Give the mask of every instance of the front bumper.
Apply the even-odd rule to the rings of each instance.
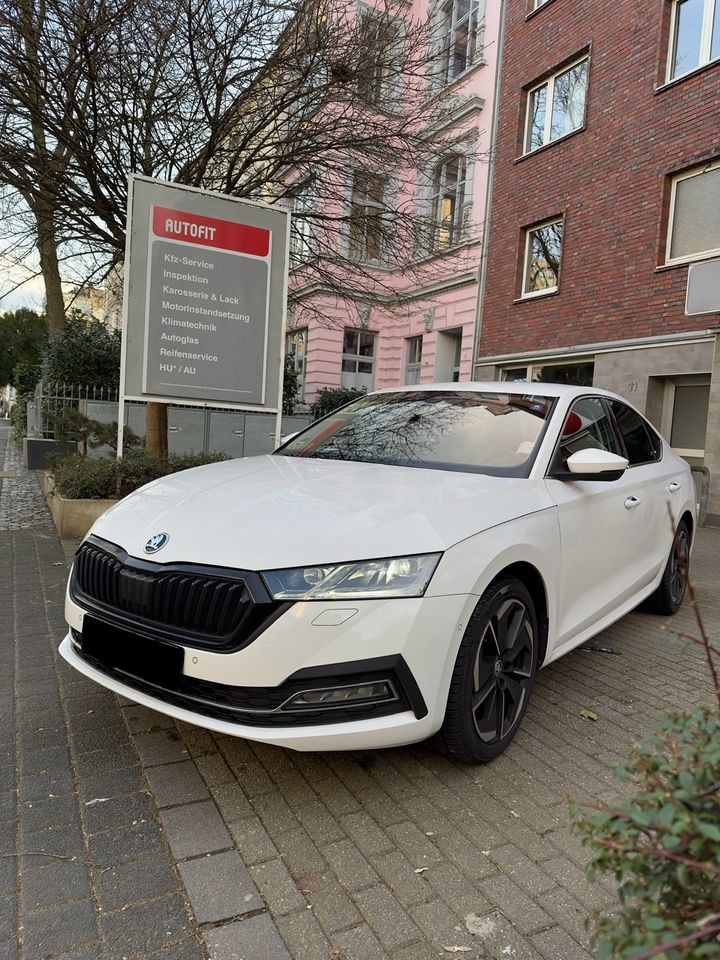
[[[64,659],[84,675],[132,700],[179,719],[223,733],[300,750],[350,750],[397,746],[422,740],[434,733],[442,723],[452,670],[463,629],[477,598],[461,596],[363,601],[353,607],[343,602],[297,603],[274,620],[248,645],[237,651],[202,650],[192,646],[182,646],[182,691],[164,689],[165,683],[144,683],[108,669],[83,653],[78,642],[87,612],[67,593],[66,618],[72,629],[59,648]],[[399,702],[368,709],[359,705],[340,710],[328,708],[321,719],[263,711],[243,715],[246,693],[259,695],[261,707],[284,702],[284,691],[317,686],[318,678],[329,675],[332,682],[389,675],[400,693]],[[188,690],[202,700],[194,704],[186,697]],[[109,622],[103,626],[109,631],[116,629]]]

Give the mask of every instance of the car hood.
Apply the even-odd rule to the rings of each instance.
[[[169,534],[169,540],[155,559],[161,563],[186,562],[258,570],[442,551],[466,537],[508,520],[544,509],[549,503],[545,487],[536,481],[449,471],[268,455],[214,464],[177,473],[151,483],[122,500],[95,523],[92,533],[123,547],[130,555],[149,559],[142,549],[150,536],[162,532]]]

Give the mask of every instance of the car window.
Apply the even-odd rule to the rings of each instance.
[[[625,448],[626,453],[630,466],[656,461],[661,458],[662,448],[660,440],[654,432],[648,428],[642,417],[635,411],[618,401],[611,400],[610,406],[615,417]]]
[[[614,429],[603,402],[599,398],[587,397],[579,400],[574,404],[565,419],[553,468],[567,470],[567,458],[576,452],[585,449],[601,449],[617,454],[621,453]]]
[[[368,395],[330,414],[288,441],[275,454],[283,456],[354,461],[412,467],[484,473],[502,476],[528,476],[555,403],[554,399],[543,395],[493,392],[427,390]]]

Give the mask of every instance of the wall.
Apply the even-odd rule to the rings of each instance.
[[[527,0],[508,0],[487,279],[480,346],[480,357],[700,329],[720,322],[720,313],[691,319],[683,315],[688,266],[663,266],[670,174],[720,156],[720,62],[663,87],[670,3],[653,0],[622,0],[609,4],[586,0],[550,0],[529,17]],[[526,156],[521,156],[526,87],[587,48],[591,53],[585,128]],[[520,301],[522,228],[563,213],[566,217],[559,293]]]

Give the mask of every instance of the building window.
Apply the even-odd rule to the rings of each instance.
[[[364,9],[360,15],[360,48],[363,53],[363,60],[358,66],[358,92],[361,98],[374,105],[383,105],[389,96],[393,77],[396,72],[397,57],[400,32],[397,22],[392,22],[390,19]]]
[[[522,295],[528,297],[547,294],[557,290],[559,278],[564,222],[560,219],[526,230],[525,254]]]
[[[442,161],[436,169],[433,184],[432,207],[432,218],[433,226],[432,247],[433,251],[441,250],[457,244],[462,237],[466,208],[466,185],[467,165],[466,158],[459,156],[453,156]]]
[[[317,210],[318,197],[315,185],[311,183],[306,183],[295,192],[292,198],[292,207],[290,245],[290,262],[292,268],[296,268],[316,256],[318,251],[318,246],[313,217]]]
[[[546,4],[549,0],[530,0],[530,10],[531,12],[538,9]]]
[[[670,263],[687,261],[720,254],[720,163],[715,163],[674,178],[671,189],[670,214],[666,262]]]
[[[292,359],[292,364],[297,376],[298,384],[298,392],[297,399],[300,404],[304,402],[306,370],[307,346],[308,333],[307,329],[293,331],[288,333],[286,339],[286,355]]]
[[[452,81],[466,71],[473,65],[476,54],[478,22],[479,0],[450,0],[444,7],[446,30],[446,75],[448,81]]]
[[[422,349],[423,336],[416,336],[406,339],[407,350],[406,355],[406,361],[405,384],[410,385],[419,384],[421,377]]]
[[[577,386],[592,386],[594,373],[594,361],[584,360],[577,362],[566,362],[536,363],[520,366],[504,368],[501,374],[501,380],[508,382],[535,382],[567,384]]]
[[[352,189],[349,231],[349,259],[363,262],[380,260],[383,254],[385,226],[383,218],[386,180],[381,177],[367,172],[359,171],[354,174]]]
[[[589,59],[585,58],[553,76],[530,90],[527,96],[527,113],[525,143],[525,153],[530,152],[558,139],[582,127],[584,123],[588,80],[588,71]]]
[[[673,0],[670,55],[668,66],[668,80],[674,79],[720,57],[720,0]]]
[[[341,381],[343,387],[348,388],[373,390],[374,376],[376,341],[376,334],[367,331],[347,328],[344,332]]]
[[[710,376],[705,374],[681,376],[667,379],[665,383],[661,428],[662,432],[678,455],[685,457],[702,459],[705,455],[710,397]]]

